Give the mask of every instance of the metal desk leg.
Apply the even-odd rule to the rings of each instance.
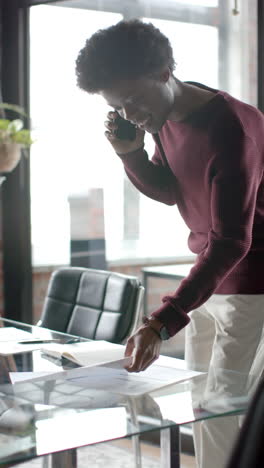
[[[180,430],[179,426],[175,426],[165,429],[161,429],[160,434],[161,458],[161,468],[180,468]]]
[[[68,450],[61,452],[53,453],[52,456],[52,468],[77,468],[77,449],[70,449],[72,450]]]
[[[141,458],[141,454],[140,439],[139,435],[134,435],[132,438],[132,444],[134,455],[135,464],[135,468],[140,468],[142,467]]]
[[[135,464],[135,468],[142,468],[141,454],[140,437],[139,435],[136,435],[132,436],[132,445],[134,454]],[[128,397],[128,406],[130,414],[131,422],[134,426],[134,427],[139,429],[138,419],[137,410],[135,402],[132,398]]]

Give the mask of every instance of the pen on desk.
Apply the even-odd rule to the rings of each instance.
[[[58,342],[61,340],[57,339],[37,339],[35,340],[27,340],[19,341],[18,344],[40,344],[49,343]]]

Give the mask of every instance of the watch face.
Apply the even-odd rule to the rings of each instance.
[[[163,326],[160,330],[160,336],[162,340],[167,340],[171,337],[170,336],[165,326]]]

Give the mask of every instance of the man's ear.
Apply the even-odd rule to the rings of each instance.
[[[165,83],[169,80],[171,73],[170,69],[168,67],[164,69],[160,74],[160,80]]]

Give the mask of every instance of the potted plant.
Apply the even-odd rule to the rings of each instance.
[[[21,148],[29,148],[33,141],[31,137],[31,133],[29,129],[25,129],[23,122],[20,118],[11,120],[4,118],[0,118],[0,173],[12,171],[15,168],[19,161],[21,156]],[[0,110],[10,110],[26,118],[27,116],[22,107],[12,104],[4,103],[0,103]]]

